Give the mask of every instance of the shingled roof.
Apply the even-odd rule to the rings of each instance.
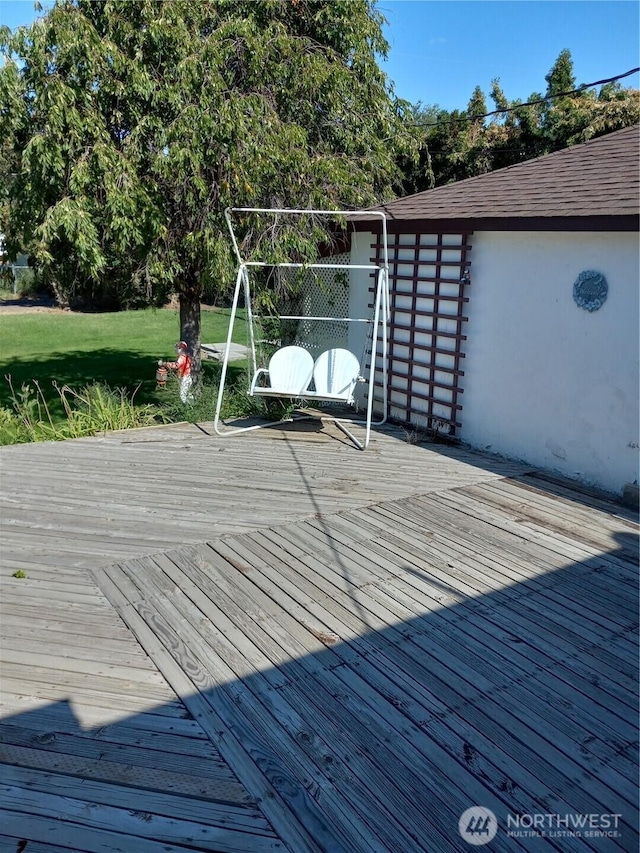
[[[397,231],[402,223],[411,222],[413,231],[420,221],[431,227],[437,222],[441,229],[508,230],[638,230],[640,205],[640,124],[532,160],[396,200],[380,207],[387,212],[390,230]]]

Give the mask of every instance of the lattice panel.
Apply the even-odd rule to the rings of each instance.
[[[467,321],[463,308],[468,299],[465,293],[469,282],[469,234],[418,234],[389,234],[388,245],[390,268],[391,309],[389,360],[389,416],[395,420],[453,435],[460,426],[462,369],[463,324]],[[379,243],[375,245],[377,257],[372,261],[379,262],[382,247]],[[378,386],[377,399],[383,399]]]
[[[282,273],[297,294],[296,298],[289,300],[279,308],[280,314],[292,314],[308,317],[320,317],[345,318],[349,316],[349,281],[348,270],[337,269],[306,269],[301,277],[300,270],[284,269]],[[309,350],[315,359],[321,353],[329,348],[342,347],[348,348],[348,322],[333,320],[310,320],[305,319],[295,323],[283,321],[282,336],[282,343],[294,343]],[[340,264],[350,264],[350,256],[347,252],[325,259],[327,263]]]

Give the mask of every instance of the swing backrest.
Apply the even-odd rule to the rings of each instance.
[[[316,395],[320,397],[325,396],[333,398],[337,397],[349,402],[353,396],[353,391],[360,372],[360,364],[356,356],[348,350],[339,348],[324,351],[316,360],[313,372]]]
[[[279,392],[287,396],[300,396],[304,394],[310,383],[313,375],[314,363],[312,355],[302,347],[296,346],[287,346],[274,353],[270,360],[268,369],[270,386],[271,391]]]

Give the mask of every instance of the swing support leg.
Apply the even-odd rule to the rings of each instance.
[[[368,382],[367,406],[365,419],[347,419],[325,418],[333,421],[353,442],[358,449],[364,450],[369,446],[372,425],[383,425],[387,419],[388,386],[387,363],[387,352],[388,348],[387,329],[389,305],[387,263],[385,267],[379,272],[374,309],[374,315],[372,331],[372,340],[377,342],[378,329],[381,325],[382,339],[382,372],[383,410],[382,419],[373,421],[373,397],[375,377],[375,346],[373,346]],[[364,444],[359,440],[345,427],[346,423],[359,425],[365,428]],[[386,235],[384,244],[386,248]]]
[[[323,421],[326,420],[334,423],[345,435],[349,437],[356,447],[360,450],[366,450],[366,444],[363,444],[347,427],[343,422],[337,419],[333,418],[322,418]]]
[[[222,421],[220,417],[229,359],[230,348],[234,324],[241,290],[244,289],[246,303],[248,307],[248,317],[250,333],[251,353],[254,373],[256,369],[256,358],[255,341],[251,319],[251,311],[249,293],[249,282],[247,269],[245,265],[241,263],[238,270],[232,305],[226,345],[223,359],[220,382],[213,424],[215,433],[222,437],[291,422],[292,418],[286,418],[279,421],[245,427],[227,429],[223,431],[221,427]]]

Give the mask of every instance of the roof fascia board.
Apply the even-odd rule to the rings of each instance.
[[[387,218],[387,233],[469,233],[480,231],[553,231],[576,232],[640,232],[640,215],[630,215],[613,216],[521,217],[502,217],[471,219],[413,219]],[[352,227],[357,231],[380,231],[379,224],[370,222],[352,221]]]

